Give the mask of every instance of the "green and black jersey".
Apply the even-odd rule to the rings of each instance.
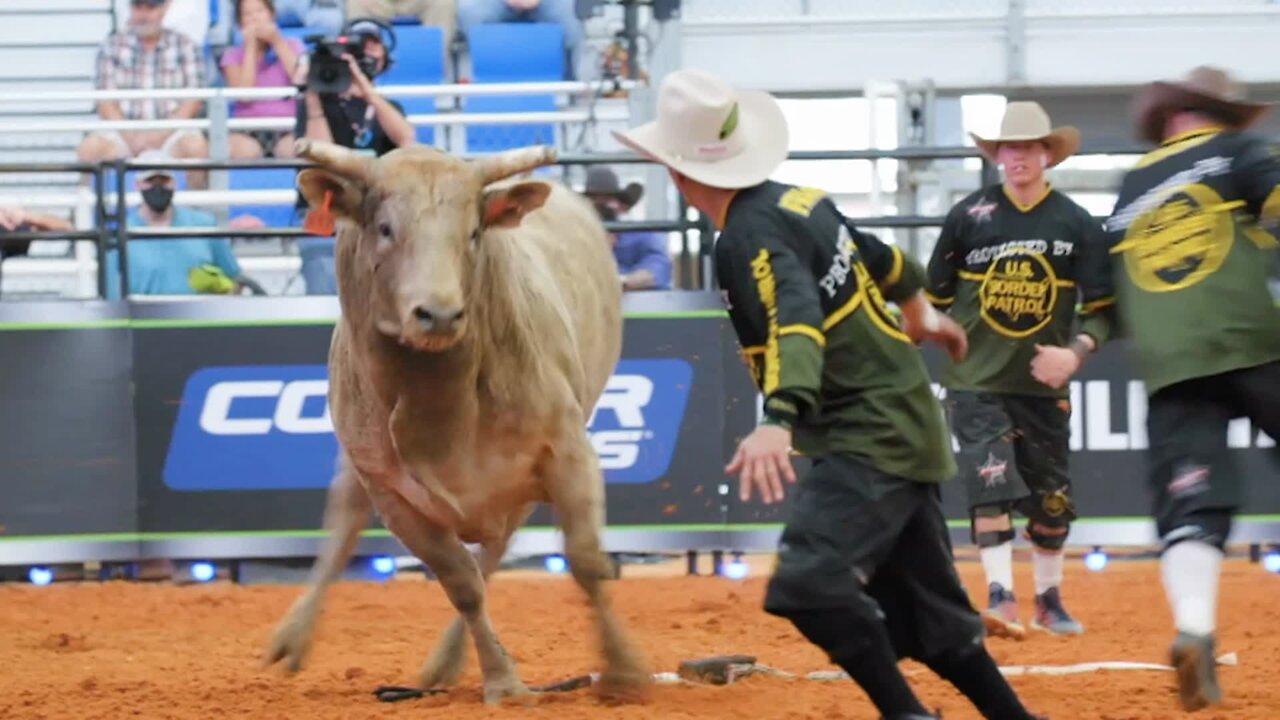
[[[1280,312],[1266,285],[1276,239],[1257,223],[1280,219],[1280,164],[1263,138],[1255,134],[1208,129],[1173,137],[1141,159],[1123,180],[1115,210],[1105,225],[1114,263],[1120,314],[1128,334],[1132,336],[1138,368],[1150,394],[1174,383],[1280,360]]]
[[[1067,196],[1050,188],[1037,202],[1025,207],[1010,197],[1002,185],[994,185],[975,192],[950,209],[928,266],[928,294],[933,305],[947,311],[968,333],[969,351],[964,362],[948,363],[942,380],[949,389],[1065,398],[1067,388],[1056,390],[1036,381],[1029,370],[1038,344],[1066,346],[1074,336],[1077,308],[1081,306],[1079,331],[1091,335],[1099,344],[1105,342],[1110,325],[1101,314],[1113,303],[1105,242],[1101,224]]]
[[[923,269],[897,249],[855,229],[822,191],[770,182],[736,192],[715,247],[716,269],[733,325],[754,378],[765,399],[766,421],[792,426],[795,450],[808,455],[849,452],[885,473],[915,481],[940,482],[954,475],[956,468],[942,411],[933,393],[921,355],[886,307],[886,300],[905,300],[922,288]]]

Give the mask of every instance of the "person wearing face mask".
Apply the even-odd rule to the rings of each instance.
[[[962,325],[969,336],[969,357],[947,365],[943,377],[952,429],[959,443],[960,477],[968,492],[972,538],[980,551],[988,585],[989,604],[983,619],[991,635],[1021,639],[1025,634],[1013,591],[1012,544],[1015,534],[1010,513],[1015,509],[1028,518],[1026,534],[1033,547],[1035,599],[1031,628],[1058,635],[1079,635],[1084,627],[1066,611],[1059,591],[1063,579],[1064,545],[1075,513],[1067,467],[1071,412],[1067,387],[1051,387],[1039,381],[1031,366],[1040,346],[1067,346],[1082,359],[1108,334],[1105,313],[1113,303],[1107,277],[1107,252],[1101,226],[1084,208],[1050,186],[1044,174],[1079,148],[1080,134],[1074,127],[1052,127],[1047,113],[1035,102],[1011,102],[1007,106],[998,138],[973,137],[981,152],[1004,169],[1004,183],[980,189],[962,200],[948,214],[928,266],[928,299]]]
[[[188,37],[162,25],[171,0],[131,0],[128,28],[110,34],[99,48],[95,73],[95,88],[99,90],[147,90],[201,88],[205,86],[204,63],[200,47]],[[79,161],[87,163],[134,157],[147,150],[160,150],[176,158],[208,158],[209,152],[207,140],[201,132],[193,130],[146,130],[130,131],[102,130],[87,134],[76,150]],[[126,100],[102,100],[97,102],[98,117],[108,121],[131,120],[191,119],[200,117],[204,111],[203,101],[196,99],[179,100],[175,99],[135,98]],[[207,171],[193,171],[189,178],[193,188],[207,187]]]
[[[241,276],[241,268],[227,239],[191,238],[167,240],[148,239],[129,240],[127,251],[129,294],[141,295],[238,294],[244,286],[252,283]],[[126,227],[209,227],[218,225],[215,218],[207,212],[174,205],[174,195],[178,185],[178,175],[170,169],[157,168],[138,171],[134,186],[141,194],[143,204],[129,210]],[[120,295],[117,252],[111,249],[106,257],[109,267],[106,298],[118,299]],[[140,163],[173,163],[173,158],[158,151],[148,151],[137,157]]]
[[[625,291],[669,289],[672,272],[672,262],[667,250],[667,242],[663,233],[647,231],[609,233],[618,269],[620,281]],[[638,183],[630,183],[624,190],[613,171],[600,165],[589,168],[583,194],[593,203],[600,218],[606,222],[616,221],[634,207],[643,196],[643,186]]]

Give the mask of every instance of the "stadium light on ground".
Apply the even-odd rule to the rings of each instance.
[[[567,561],[561,555],[551,555],[545,559],[544,564],[547,571],[556,574],[564,573],[568,567]]]
[[[1265,554],[1262,559],[1262,563],[1265,570],[1272,573],[1280,573],[1280,549],[1273,549]]]
[[[738,580],[745,579],[749,573],[748,565],[744,562],[739,561],[736,561],[725,564],[723,572],[725,577],[731,579]]]
[[[54,580],[54,573],[50,568],[44,567],[33,567],[29,569],[28,576],[29,581],[34,585],[39,586],[49,585]]]
[[[212,563],[201,561],[190,564],[189,571],[191,578],[197,582],[204,583],[213,580],[216,575],[216,568]]]
[[[389,575],[394,574],[396,567],[394,558],[387,556],[376,556],[371,561],[371,566],[374,571],[381,575]]]
[[[1096,548],[1084,556],[1085,564],[1089,570],[1097,572],[1104,570],[1108,563],[1109,557],[1100,549]]]

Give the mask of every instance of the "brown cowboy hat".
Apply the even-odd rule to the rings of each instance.
[[[616,174],[610,169],[603,167],[593,167],[588,170],[583,195],[596,195],[613,197],[620,201],[628,209],[634,206],[641,198],[644,190],[641,184],[633,182],[622,188]]]
[[[1249,127],[1262,117],[1269,108],[1270,104],[1246,102],[1244,88],[1224,70],[1209,66],[1199,66],[1190,71],[1182,81],[1155,81],[1141,89],[1135,97],[1133,105],[1133,115],[1139,137],[1155,144],[1163,142],[1165,121],[1170,113],[1182,110],[1194,110],[1203,111],[1217,118],[1230,129],[1239,130]]]
[[[1069,126],[1053,128],[1048,115],[1038,103],[1031,101],[1016,101],[1007,103],[999,134],[993,138],[983,138],[974,133],[969,133],[978,147],[994,164],[999,143],[1036,141],[1045,144],[1049,151],[1050,156],[1047,167],[1054,167],[1075,152],[1080,147],[1080,133],[1077,128]]]

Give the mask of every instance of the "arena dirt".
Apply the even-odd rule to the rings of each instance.
[[[275,622],[298,594],[298,587],[122,583],[0,587],[0,719],[176,718],[516,718],[574,720],[581,718],[729,718],[818,720],[877,717],[859,690],[851,684],[753,677],[726,687],[662,687],[647,706],[602,707],[588,691],[545,697],[530,708],[486,708],[481,704],[477,670],[471,665],[460,687],[447,695],[396,704],[378,704],[370,692],[378,684],[408,684],[451,611],[439,587],[423,582],[399,581],[387,583],[343,583],[334,590],[307,668],[293,679],[258,667],[258,655]],[[752,653],[771,666],[801,673],[828,667],[821,654],[799,640],[788,625],[760,612],[763,579],[669,578],[626,579],[613,587],[618,606],[658,670],[674,670],[682,659],[725,653]],[[988,641],[1000,663],[1054,665],[1113,660],[1163,663],[1171,632],[1156,565],[1150,562],[1113,563],[1102,574],[1089,573],[1072,559],[1066,598],[1088,631],[1081,640],[1035,636],[1026,642]],[[565,578],[537,579],[499,574],[492,585],[491,609],[498,630],[529,684],[549,682],[597,669],[587,610],[576,587]],[[1241,664],[1221,672],[1230,703],[1226,709],[1196,714],[1203,719],[1273,720],[1280,716],[1280,577],[1236,560],[1224,569],[1220,652],[1237,652]],[[1148,720],[1184,717],[1173,705],[1171,672],[1114,671],[1083,675],[1015,678],[1013,684],[1034,710],[1058,720]],[[947,720],[979,717],[957,694],[916,665],[906,663],[912,681],[928,704],[943,708]],[[1030,612],[1030,567],[1020,562],[1017,575],[1024,613]],[[977,599],[981,581],[976,563],[962,563],[962,575]]]

